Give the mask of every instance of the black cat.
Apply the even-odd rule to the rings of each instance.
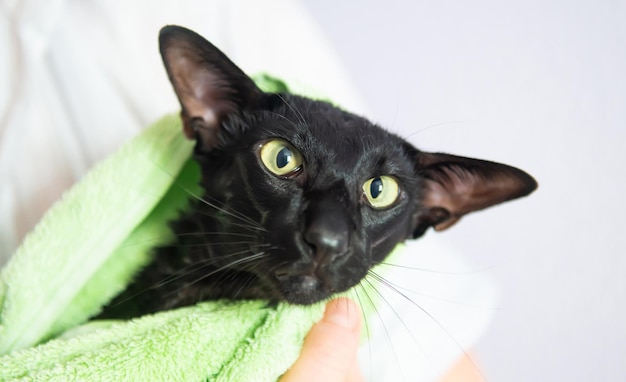
[[[534,179],[523,171],[503,164],[449,155],[422,152],[401,138],[364,119],[327,103],[289,94],[270,94],[260,91],[254,82],[213,45],[192,31],[176,26],[166,26],[160,32],[160,50],[169,76],[182,107],[184,135],[196,141],[194,157],[201,167],[204,196],[193,203],[192,210],[172,224],[178,241],[156,251],[154,261],[140,273],[130,288],[109,306],[102,316],[138,315],[218,298],[241,299],[256,298],[300,304],[314,303],[357,285],[372,267],[383,260],[397,244],[407,239],[420,237],[430,226],[439,231],[449,227],[465,214],[529,194],[538,186]]]

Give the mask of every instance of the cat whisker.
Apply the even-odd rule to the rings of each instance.
[[[236,219],[238,219],[255,227],[260,230],[266,230],[256,222],[243,214],[238,212],[234,210],[228,210],[215,204],[216,200],[206,195],[200,196],[186,187],[182,185],[178,182],[174,182],[174,186],[175,185],[181,189],[187,194],[196,200],[201,202],[206,205],[215,209]],[[163,167],[156,163],[154,165],[160,168],[164,173],[173,178],[175,178],[175,176],[164,169]],[[211,202],[207,199],[213,199],[214,202]]]
[[[367,300],[375,313],[378,320],[379,321],[391,348],[393,356],[397,365],[401,365],[399,358],[393,345],[393,340],[392,342],[391,336],[384,323],[384,321],[380,315],[380,314],[376,308],[376,304],[375,304],[366,288],[360,283],[361,286]],[[374,286],[365,278],[361,281],[368,283],[369,287],[375,290]],[[402,369],[400,369],[400,374],[403,380],[407,380]]]
[[[376,264],[395,267],[411,270],[421,271],[423,272],[443,274],[456,275],[465,275],[484,272],[489,271],[493,269],[498,267],[500,265],[494,265],[472,270],[461,272],[443,271],[417,267],[413,267],[390,263],[385,262],[381,262]]]
[[[182,248],[190,248],[206,246],[221,245],[226,245],[249,244],[256,244],[256,241],[243,241],[239,240],[237,241],[233,241],[211,242],[200,243],[178,244],[174,244],[170,245],[171,247]],[[269,244],[258,244],[260,246],[267,245]]]
[[[483,380],[488,381],[484,374],[456,339],[445,326],[430,313],[397,288],[391,283],[383,277],[371,270],[368,270],[368,275],[378,282],[400,296],[409,303],[417,308],[436,324],[439,329],[446,335],[463,354],[464,358],[469,362],[481,377]]]
[[[238,256],[251,251],[249,250],[243,250],[237,252],[231,253],[227,255],[223,255],[217,258],[211,258],[200,261],[180,269],[160,282],[155,284],[143,291],[145,292],[151,289],[159,288],[185,277],[206,267],[213,265],[218,262],[222,261],[226,258]],[[166,297],[176,293],[185,288],[198,282],[207,277],[211,276],[240,262],[252,261],[249,256],[232,262],[206,274],[200,278],[190,283],[186,283],[183,287],[177,289],[172,292],[165,295]],[[260,252],[259,255],[265,256],[265,252]],[[257,256],[257,254],[253,254],[253,256]]]
[[[242,292],[248,288],[256,281],[256,277],[253,273],[249,273],[246,279],[241,282],[240,286],[235,293],[235,296],[241,296]]]
[[[297,129],[298,125],[297,124],[285,116],[275,112],[271,111],[272,115],[273,115],[288,122],[292,127],[296,127]]]
[[[264,228],[260,226],[256,225],[251,226],[251,225],[244,224],[233,222],[229,222],[229,224],[235,226],[248,229],[254,230],[262,232],[266,232],[268,231]]]
[[[195,232],[191,233],[174,233],[174,237],[191,237],[198,236],[198,237],[215,235],[216,236],[230,236],[246,238],[253,239],[257,239],[257,236],[250,234],[239,233],[229,232]],[[159,237],[160,238],[154,238],[129,242],[123,244],[118,248],[127,248],[148,243],[153,243],[156,245],[160,244],[164,244],[163,238]],[[253,241],[243,241],[240,243],[249,243]]]
[[[242,213],[232,208],[228,210],[228,214],[233,217],[238,218],[243,221],[256,226],[260,226],[259,223]],[[219,201],[212,197],[206,195],[199,199],[199,200],[204,203],[222,212],[227,213],[227,211],[222,205],[221,209],[217,204]]]
[[[242,221],[238,223],[234,221],[229,221],[228,224],[235,226],[241,227],[251,231],[257,231],[266,232],[266,229],[255,222],[249,222],[242,219],[238,217],[235,218]],[[209,212],[197,211],[202,215],[213,218],[215,216]],[[214,207],[219,211],[225,213],[225,210]]]
[[[372,367],[373,363],[372,352],[371,344],[369,342],[367,347],[368,351],[368,356],[369,360],[368,364],[369,368],[369,374],[371,378],[373,370]],[[371,338],[371,333],[368,321],[366,316],[363,321],[365,328],[366,336],[367,340]],[[360,306],[364,306],[357,287],[352,289]],[[363,293],[368,293],[363,289],[365,289],[361,281],[356,285],[363,290]],[[376,309],[376,306],[371,308]]]
[[[240,296],[242,292],[251,286],[258,279],[258,275],[253,272],[248,270],[254,270],[262,263],[269,259],[266,257],[257,261],[246,264],[240,269],[244,272],[248,272],[249,276],[244,280],[241,283],[236,293],[236,296]],[[271,273],[272,269],[269,270],[268,273]]]
[[[422,128],[404,137],[407,140],[411,139],[410,138],[423,132],[434,128],[447,127],[448,125],[463,124],[468,124],[468,121],[447,121],[445,122],[441,122],[429,125]]]
[[[306,121],[304,117],[300,111],[293,105],[285,99],[282,95],[278,94],[277,95],[283,102],[296,116],[299,120],[299,122],[303,124],[301,125],[306,125]]]
[[[257,244],[241,250],[222,255],[214,256],[198,261],[189,266],[198,265],[210,265],[217,262],[221,261],[227,258],[231,258],[231,257],[243,255],[247,253],[258,254],[253,251],[262,248],[266,250],[272,249],[269,244]],[[176,272],[177,273],[188,267],[186,267]],[[212,245],[207,243],[206,245]]]
[[[246,221],[242,222],[229,221],[228,223],[229,225],[238,227],[243,228],[246,230],[250,232],[268,232],[265,228],[261,226],[257,223],[250,223]],[[215,218],[215,217],[212,213],[204,211],[196,211],[200,214],[207,217],[211,218]],[[253,236],[251,237],[255,237],[257,236]]]
[[[124,298],[117,301],[112,305],[110,307],[118,306],[143,294],[151,290],[157,289],[183,278],[192,273],[200,270],[226,258],[238,256],[251,251],[251,249],[239,251],[222,256],[205,259],[201,261],[190,264],[177,270],[160,281],[152,284],[145,288]],[[257,246],[259,247],[269,246],[269,244],[261,244]]]
[[[193,280],[189,283],[182,287],[174,290],[165,295],[165,298],[180,292],[184,289],[201,281],[215,274],[233,267],[233,266],[242,264],[248,262],[254,261],[262,258],[266,256],[266,252],[259,252],[258,254],[254,254],[251,256],[239,259],[232,262],[219,268],[205,274],[200,277]]]
[[[227,231],[225,232],[214,231],[216,232],[197,231],[199,232],[179,233],[175,234],[176,237],[182,237],[209,236],[211,235],[243,237],[255,239],[256,237],[255,235],[242,233],[230,232]]]
[[[415,337],[413,333],[409,327],[398,312],[382,293],[377,289],[373,283],[365,278],[363,281],[367,283],[369,286],[389,308],[393,313],[401,324],[409,334],[413,342],[418,348],[422,354],[433,368],[438,375],[438,379],[442,379],[443,375],[439,369],[435,368],[433,360],[429,357],[427,352],[423,349],[419,342]],[[393,343],[391,346],[393,347]]]
[[[246,277],[241,282],[237,291],[233,295],[234,297],[237,296],[241,297],[242,291],[246,290],[250,286],[254,283],[258,281],[262,276],[253,271],[258,271],[258,266],[268,259],[268,255],[264,257],[239,266],[237,270],[239,277]],[[285,261],[275,265],[265,272],[263,274],[271,274],[275,269],[289,263]],[[221,283],[227,281],[223,278],[227,275],[217,274],[218,278],[214,280],[215,285],[219,286]],[[270,247],[265,250],[268,251],[277,248],[275,247]],[[248,277],[240,275],[243,274],[248,273]]]
[[[482,307],[457,301],[444,298],[430,294],[412,290],[392,282],[388,280],[384,280],[388,283],[388,285],[411,294],[429,298],[455,305],[461,306],[478,309],[495,309],[492,307]],[[377,276],[382,278],[382,276],[378,275]]]
[[[194,199],[216,210],[250,225],[240,225],[244,228],[248,228],[259,231],[267,231],[260,224],[247,216],[241,213],[231,209],[229,210],[216,204],[217,200],[207,195],[200,196],[178,182],[173,183]],[[164,173],[173,178],[176,177],[170,173],[157,163],[153,164],[160,168]],[[210,214],[205,216],[211,216]]]
[[[246,216],[242,214],[235,211],[228,210],[218,205],[213,202],[209,201],[207,196],[202,197],[187,189],[182,186],[178,186],[180,187],[191,196],[197,200],[205,205],[214,209],[243,222],[264,230],[258,223]]]

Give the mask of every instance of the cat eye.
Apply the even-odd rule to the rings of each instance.
[[[273,139],[263,144],[260,149],[259,155],[262,162],[269,171],[278,176],[289,176],[295,174],[301,170],[303,163],[302,155],[291,145],[285,141],[280,139]]]
[[[381,176],[367,180],[363,185],[363,192],[369,204],[376,209],[383,209],[389,207],[398,199],[399,191],[399,186],[397,181],[393,177],[387,176]]]

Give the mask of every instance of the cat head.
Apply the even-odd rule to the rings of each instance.
[[[358,284],[372,266],[383,260],[398,242],[421,236],[430,226],[439,231],[448,228],[468,213],[529,194],[537,187],[534,179],[523,171],[506,165],[445,154],[422,152],[399,137],[364,119],[327,103],[289,94],[263,93],[251,79],[214,46],[196,33],[177,26],[166,26],[160,33],[160,48],[167,72],[180,102],[184,135],[196,141],[194,155],[202,170],[203,201],[196,204],[195,230],[222,233],[218,238],[213,235],[197,256],[210,256],[224,271],[249,274],[252,281],[241,288],[257,288],[259,296],[299,304],[313,303]]]

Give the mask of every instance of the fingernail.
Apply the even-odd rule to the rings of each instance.
[[[327,303],[324,318],[325,321],[332,323],[347,329],[352,329],[356,327],[361,319],[360,315],[361,315],[360,311],[356,304],[351,300],[346,298],[339,298]]]

